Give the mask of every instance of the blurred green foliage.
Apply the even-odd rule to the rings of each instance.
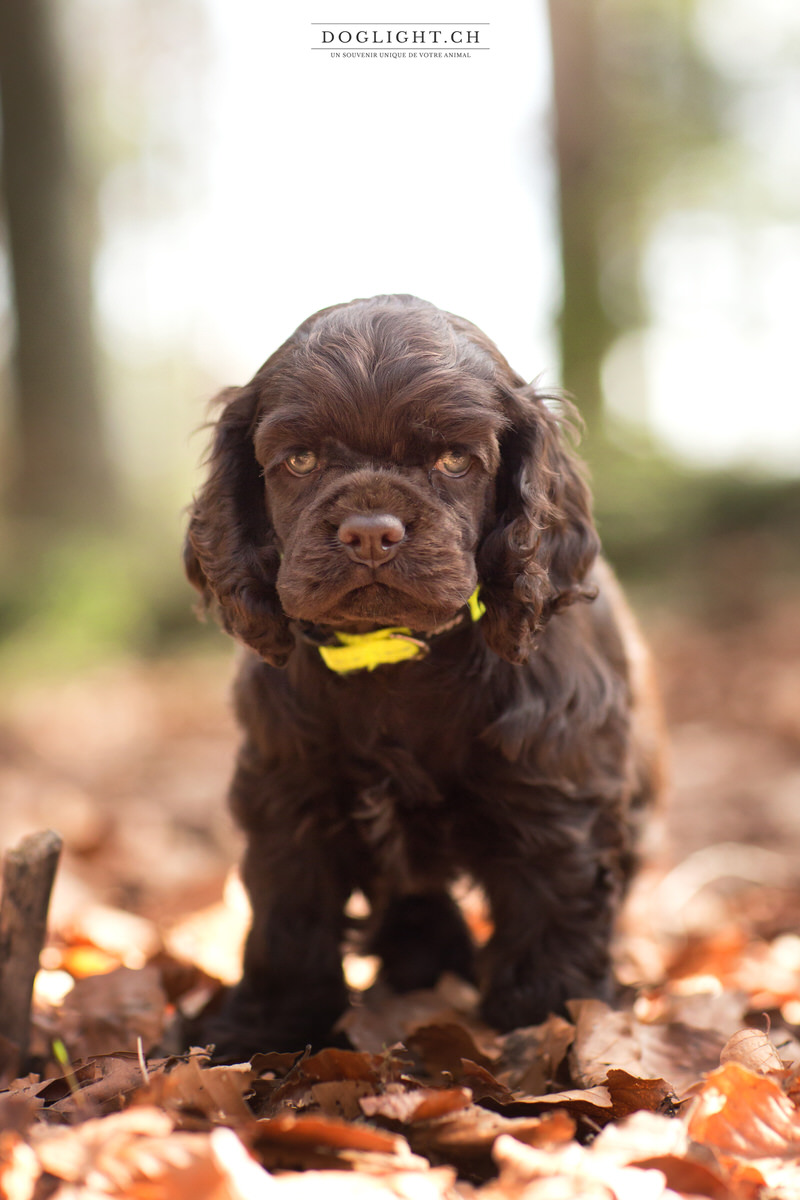
[[[0,671],[7,680],[29,675],[63,674],[92,666],[106,658],[128,653],[144,656],[200,650],[210,652],[230,646],[212,624],[204,629],[194,613],[194,593],[184,578],[177,542],[135,527],[111,535],[96,533],[69,533],[41,549],[34,563],[19,553],[0,583]]]

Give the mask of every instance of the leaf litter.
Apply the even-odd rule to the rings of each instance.
[[[447,977],[435,991],[402,998],[365,993],[354,1006],[371,1009],[365,1041],[372,1044],[385,1006],[385,1040],[380,1053],[358,1047],[359,1021],[347,1020],[354,1048],[258,1054],[248,1063],[217,1067],[204,1047],[172,1056],[159,1051],[159,1040],[170,1015],[166,989],[152,974],[170,973],[163,954],[138,972],[122,966],[102,977],[103,1022],[90,1002],[83,1012],[75,1000],[37,1015],[37,1026],[70,1038],[87,1056],[71,1056],[68,1070],[48,1071],[57,1061],[43,1056],[43,1075],[9,1080],[0,1098],[0,1193],[8,1200],[104,1196],[175,1200],[198,1195],[246,1200],[282,1191],[300,1198],[342,1194],[382,1197],[553,1200],[572,1197],[637,1200],[683,1197],[742,1200],[800,1195],[800,1061],[781,1031],[744,1023],[733,1036],[671,1021],[650,1023],[635,1016],[635,1002],[617,1010],[596,1000],[573,1003],[569,1020],[554,1015],[538,1026],[500,1036],[478,1021],[473,990]],[[128,1048],[138,1007],[149,1040],[139,1052]],[[161,1020],[153,1021],[154,996],[161,996]],[[115,1029],[121,1049],[105,1050]]]
[[[192,1019],[233,978],[247,916],[240,889],[224,873],[238,851],[219,804],[236,741],[218,666],[126,666],[59,690],[31,691],[0,719],[9,753],[0,763],[1,811],[9,842],[30,830],[20,824],[24,812],[36,826],[64,824],[67,847],[37,994],[33,1045],[37,1071],[18,1078],[13,1047],[0,1036],[0,1195],[6,1200],[134,1200],[399,1198],[403,1200],[668,1200],[796,1200],[800,1193],[800,862],[789,853],[800,761],[800,702],[796,688],[769,689],[774,671],[789,680],[788,645],[800,647],[800,627],[788,611],[747,629],[746,645],[734,632],[682,627],[663,634],[665,687],[674,735],[679,801],[670,808],[672,858],[656,855],[629,903],[617,960],[625,992],[616,1007],[583,1000],[538,1026],[500,1036],[477,1020],[475,992],[460,981],[445,978],[434,991],[397,997],[376,986],[356,992],[335,1045],[315,1052],[261,1053],[247,1063],[215,1067],[203,1045],[185,1054],[172,1033],[178,1011]],[[486,915],[468,912],[477,937],[486,940]],[[790,636],[774,642],[776,621]],[[713,842],[719,827],[734,841]]]

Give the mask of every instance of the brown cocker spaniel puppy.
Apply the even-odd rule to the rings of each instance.
[[[634,862],[634,829],[659,775],[657,726],[642,647],[613,577],[601,561],[585,483],[548,402],[514,373],[490,340],[472,324],[410,296],[397,294],[335,306],[309,317],[244,387],[224,393],[206,480],[193,506],[186,547],[188,576],[231,633],[249,648],[236,685],[237,712],[244,734],[231,791],[232,809],[248,840],[242,873],[254,910],[241,979],[209,1034],[224,1057],[324,1040],[347,1003],[340,951],[348,897],[359,888],[372,905],[370,949],[382,958],[384,978],[398,991],[430,986],[444,969],[479,979],[484,1018],[500,1030],[540,1022],[571,998],[609,995],[611,927]],[[478,959],[448,886],[464,872],[482,885],[491,907],[495,933]]]

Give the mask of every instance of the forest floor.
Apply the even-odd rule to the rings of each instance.
[[[580,1197],[632,1200],[697,1196],[737,1200],[800,1196],[800,608],[790,594],[757,613],[712,624],[674,611],[651,615],[647,630],[657,657],[671,736],[673,784],[620,932],[616,966],[626,994],[617,1009],[581,1001],[563,1018],[501,1037],[478,1021],[472,988],[448,978],[433,992],[397,998],[370,987],[375,963],[351,953],[345,963],[355,999],[343,1025],[353,1049],[258,1055],[250,1064],[214,1068],[202,1052],[167,1054],[176,1009],[193,1014],[236,974],[248,912],[232,865],[241,847],[222,802],[237,740],[227,692],[233,668],[231,655],[115,662],[68,680],[25,683],[0,708],[0,850],[38,829],[56,828],[65,843],[51,910],[50,935],[37,981],[33,1048],[40,1070],[21,1078],[12,1046],[0,1036],[0,1195],[16,1200],[100,1196],[148,1198],[298,1196],[569,1200]],[[476,938],[486,937],[486,913],[470,891],[463,898]]]

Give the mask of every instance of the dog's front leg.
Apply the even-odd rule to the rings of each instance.
[[[252,922],[245,947],[242,979],[229,994],[218,1016],[207,1025],[206,1038],[216,1044],[216,1058],[244,1060],[257,1051],[302,1049],[308,1044],[322,1044],[348,1002],[341,961],[341,942],[347,889],[335,870],[335,855],[304,837],[298,846],[285,829],[260,832],[249,837],[242,873],[252,908]]]
[[[496,929],[484,953],[482,1015],[493,1027],[503,1030],[539,1023],[551,1013],[564,1013],[567,1000],[590,997],[610,999],[613,991],[609,945],[623,887],[620,854],[624,840],[624,828],[614,816],[592,805],[577,820],[561,819],[551,823],[540,817],[510,843],[507,829],[498,835],[499,853],[493,853],[487,838],[487,854],[474,870],[487,892]],[[564,800],[565,815],[569,813],[570,801]]]

